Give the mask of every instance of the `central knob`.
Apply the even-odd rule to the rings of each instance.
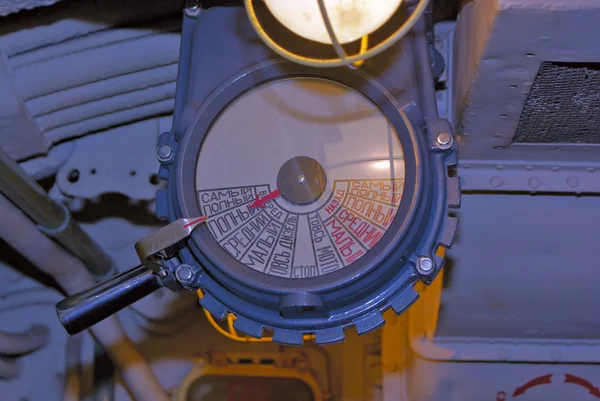
[[[307,205],[317,200],[323,193],[325,189],[327,181],[325,171],[319,162],[307,156],[297,156],[286,161],[279,170],[277,178],[277,187],[281,192],[281,196],[289,202],[299,205]]]

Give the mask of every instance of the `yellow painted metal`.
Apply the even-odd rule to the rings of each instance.
[[[345,401],[365,401],[370,400],[397,401],[406,399],[407,379],[411,357],[411,341],[424,338],[431,339],[435,334],[438,320],[443,280],[443,270],[429,286],[419,282],[415,287],[420,295],[419,300],[405,313],[398,316],[390,309],[383,314],[386,323],[380,331],[371,333],[365,336],[359,336],[353,331],[346,331],[347,339],[344,343],[326,347],[317,347],[327,354],[333,353],[341,360],[337,364],[337,374],[333,375],[333,380],[337,382]],[[272,374],[278,374],[283,377],[294,372],[280,370],[274,366],[236,365],[203,366],[204,372],[244,376],[251,373],[256,373],[255,377],[268,377]],[[369,367],[369,347],[365,341],[367,336],[378,336],[381,342],[380,369],[380,395],[373,394],[366,377],[373,374]],[[239,342],[273,342],[271,337],[259,339],[238,335],[233,326],[236,316],[229,314],[224,323],[220,324],[205,310],[206,317],[214,328],[227,338]],[[327,399],[331,389],[331,382],[327,391],[319,393],[323,399]],[[440,247],[436,255],[443,257],[445,249]],[[312,340],[315,336],[306,336],[304,340]],[[185,401],[179,397],[176,401]],[[313,375],[308,380],[315,380]],[[202,297],[200,290],[197,296]]]
[[[420,282],[415,287],[420,296],[418,301],[408,310],[409,322],[409,335],[411,339],[417,337],[425,337],[431,340],[435,334],[437,326],[441,301],[441,295],[443,284],[443,269],[438,275],[431,285],[427,286]],[[444,257],[445,253],[445,248],[440,247],[437,252],[437,256]]]
[[[419,300],[408,311],[409,318],[407,323],[409,328],[411,338],[420,337],[433,338],[437,325],[438,318],[441,299],[441,294],[443,279],[443,269],[438,275],[431,285],[427,286],[420,282],[414,287],[420,294]],[[238,342],[272,342],[272,337],[257,338],[246,336],[240,336],[233,326],[236,316],[230,313],[226,316],[227,329],[223,328],[213,317],[207,310],[203,310],[207,319],[214,328],[225,337]],[[387,325],[394,314],[389,311],[383,315]],[[438,256],[444,257],[445,249],[440,247],[437,252]],[[303,337],[305,341],[314,340],[314,335],[307,335]],[[200,300],[203,295],[202,291],[198,289],[197,293]]]
[[[187,401],[187,394],[191,385],[203,376],[227,376],[255,378],[279,378],[296,379],[305,383],[314,395],[314,401],[324,401],[323,391],[319,382],[314,375],[307,360],[299,353],[287,352],[285,353],[226,353],[214,354],[209,357],[198,359],[189,374],[184,378],[179,387],[174,393],[174,401]],[[261,364],[260,359],[268,359],[272,359],[274,363],[270,364]],[[243,364],[236,361],[245,360]],[[246,363],[250,360],[254,363]]]
[[[381,401],[400,401],[408,399],[407,388],[407,380],[411,356],[411,340],[424,337],[430,340],[434,336],[437,327],[443,282],[443,269],[429,286],[419,282],[415,287],[420,296],[416,303],[406,313],[399,316],[390,310],[384,314],[385,324],[382,329],[381,353],[382,389]],[[440,247],[437,252],[437,256],[444,257],[445,249]]]
[[[237,332],[234,327],[234,322],[236,318],[235,314],[228,313],[226,318],[227,326],[227,330],[221,327],[221,325],[215,321],[215,320],[208,310],[204,309],[205,316],[211,325],[221,334],[227,338],[239,342],[271,342],[273,341],[272,337],[267,336],[260,338],[256,338],[248,336],[240,336]],[[304,341],[314,340],[315,336],[313,335],[304,335]],[[200,300],[203,296],[202,290],[197,290],[197,293]]]
[[[381,345],[381,360],[382,388],[381,401],[398,401],[406,399],[406,376],[408,369],[409,354],[408,339],[408,326],[409,322],[408,315],[404,314],[399,316],[392,311],[388,311],[384,317],[386,321],[386,325],[382,328]]]

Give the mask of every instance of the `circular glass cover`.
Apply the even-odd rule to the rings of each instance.
[[[360,260],[382,237],[393,221],[403,193],[405,170],[402,150],[397,134],[380,110],[364,96],[345,86],[325,79],[309,78],[290,78],[265,84],[241,96],[224,110],[207,133],[200,151],[196,168],[196,187],[200,209],[207,218],[208,229],[216,241],[234,258],[249,268],[271,275],[293,279],[315,277],[333,272]]]

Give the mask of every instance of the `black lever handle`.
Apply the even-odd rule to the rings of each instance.
[[[141,265],[100,283],[95,286],[66,298],[56,305],[56,312],[61,323],[69,334],[73,335],[89,328],[99,322],[161,288],[162,283],[158,276],[145,266]]]

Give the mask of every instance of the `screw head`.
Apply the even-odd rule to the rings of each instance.
[[[450,148],[453,144],[453,138],[451,134],[447,131],[440,131],[436,136],[436,145],[439,149],[446,150]]]
[[[172,158],[173,154],[173,149],[168,145],[162,145],[157,148],[156,155],[157,153],[157,159],[162,162],[164,162],[168,161]]]
[[[179,266],[176,271],[176,276],[179,281],[186,282],[190,280],[193,276],[193,272],[192,268],[188,265],[183,265]]]
[[[418,272],[423,275],[428,275],[435,271],[435,264],[433,260],[431,258],[427,257],[423,257],[419,258],[416,265],[417,269]]]

